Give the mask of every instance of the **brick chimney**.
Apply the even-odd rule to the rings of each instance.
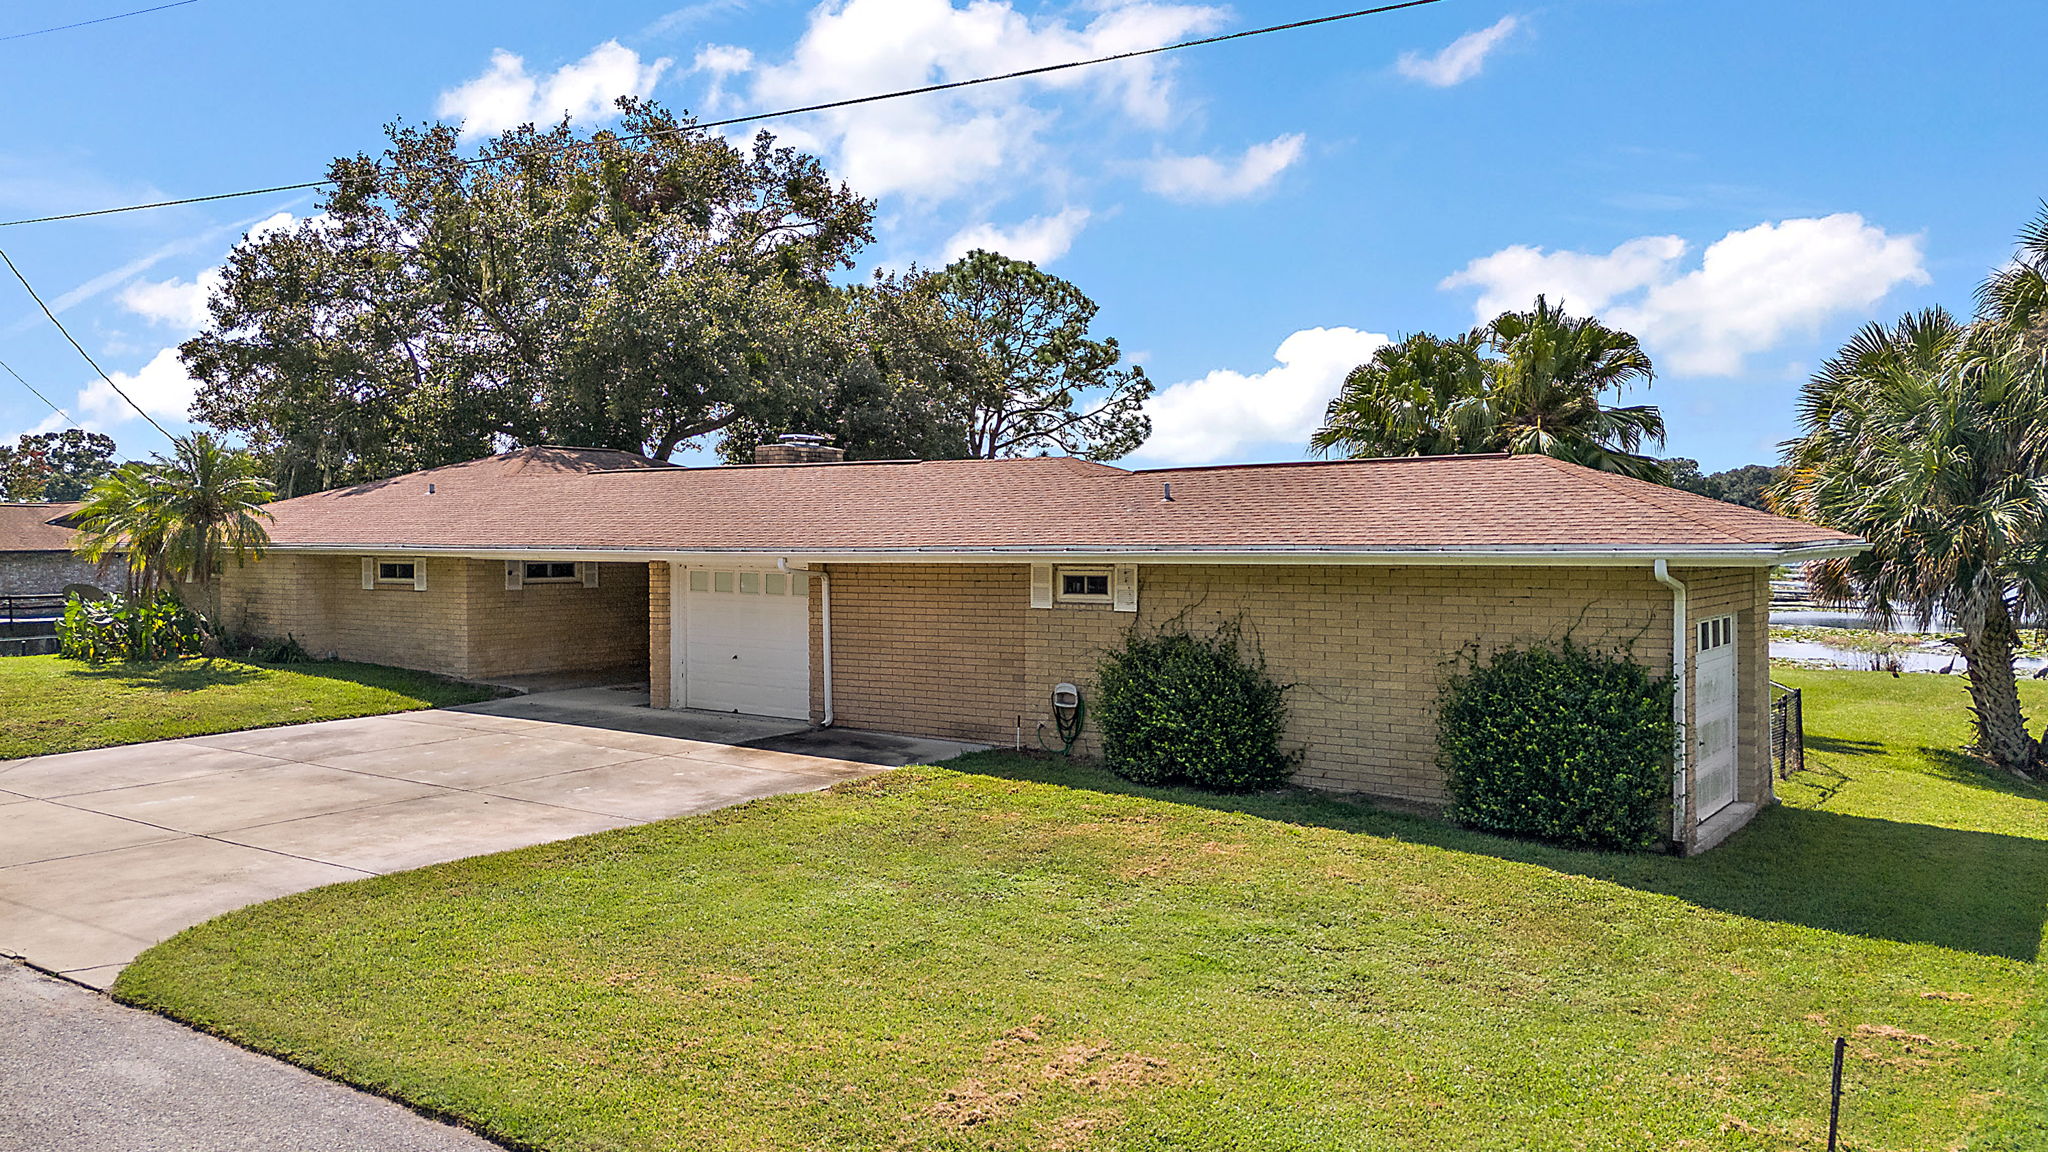
[[[776,442],[758,445],[754,450],[754,463],[763,465],[772,464],[811,464],[844,462],[845,449],[829,445],[827,436],[804,433],[783,433]]]

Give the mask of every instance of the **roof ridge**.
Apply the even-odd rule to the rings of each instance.
[[[1147,468],[1129,470],[1132,475],[1152,474],[1164,472],[1185,472],[1239,470],[1291,467],[1323,467],[1372,464],[1438,463],[1446,461],[1487,460],[1504,460],[1513,458],[1512,454],[1504,452],[1489,453],[1459,453],[1308,460],[1273,461]]]
[[[1651,499],[1646,495],[1609,482],[1613,479],[1648,485],[1652,482],[1638,480],[1541,454],[1531,453],[1526,455],[1540,459],[1561,471],[1574,470],[1584,473],[1596,483],[1609,491],[1657,511],[1675,515],[1719,534],[1730,541],[1741,543],[1749,542],[1686,506],[1691,501],[1679,501],[1668,503]],[[1678,493],[1677,489],[1663,490]],[[1650,485],[1659,488],[1664,486]]]

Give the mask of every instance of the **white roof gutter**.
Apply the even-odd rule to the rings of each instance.
[[[272,544],[267,551],[289,554],[445,556],[484,559],[589,559],[599,557],[625,562],[665,560],[714,564],[752,558],[768,565],[785,556],[792,563],[1014,563],[1121,558],[1147,563],[1198,564],[1534,565],[1639,566],[1648,561],[1694,566],[1772,566],[1856,555],[1869,545],[1857,540],[1800,544],[1711,546],[1693,549],[1548,546],[1392,549],[1274,547],[1270,548],[1202,549],[1111,546],[1048,549],[1040,547],[839,549],[670,549],[639,547],[468,547],[398,543],[374,544]]]

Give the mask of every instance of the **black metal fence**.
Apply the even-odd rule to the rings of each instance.
[[[1770,710],[1770,753],[1773,766],[1779,778],[1786,778],[1804,767],[1803,718],[1801,691],[1773,681],[1771,687],[1773,694]]]
[[[0,620],[11,625],[19,622],[51,620],[61,616],[67,599],[63,593],[0,596]]]

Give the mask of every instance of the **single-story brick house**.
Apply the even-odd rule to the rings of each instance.
[[[1541,457],[1463,456],[1132,471],[1071,458],[837,463],[827,449],[771,444],[757,465],[683,469],[614,450],[536,448],[276,503],[270,557],[226,578],[228,623],[265,634],[292,634],[313,651],[476,678],[644,664],[654,706],[731,711],[1002,745],[1035,743],[1055,685],[1070,681],[1088,692],[1100,654],[1131,625],[1240,619],[1290,693],[1290,737],[1304,749],[1298,780],[1307,785],[1425,804],[1443,801],[1432,712],[1445,663],[1463,651],[1570,636],[1679,673],[1686,754],[1674,780],[1674,838],[1694,848],[1714,842],[1769,801],[1767,617],[1771,566],[1857,551],[1862,542],[1838,532]]]
[[[120,588],[122,578],[118,560],[96,565],[73,554],[72,545],[76,532],[64,519],[80,507],[77,502],[65,503],[0,503],[0,596],[18,597],[55,595],[72,584],[88,584],[107,592]]]

